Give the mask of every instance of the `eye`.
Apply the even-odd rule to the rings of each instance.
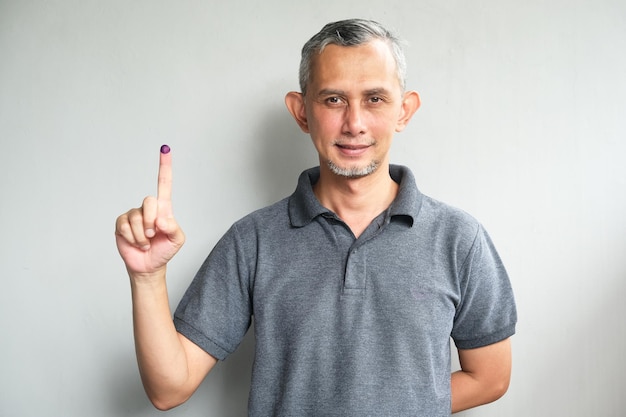
[[[382,97],[374,96],[369,99],[370,103],[379,103],[383,101]]]
[[[329,97],[326,99],[326,103],[331,105],[338,104],[342,101],[341,100],[339,97],[333,96],[334,97]]]

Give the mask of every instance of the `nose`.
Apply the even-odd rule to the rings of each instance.
[[[363,134],[366,132],[365,121],[365,115],[363,109],[357,104],[351,104],[346,107],[344,121],[344,134],[347,134],[351,136],[358,136]]]

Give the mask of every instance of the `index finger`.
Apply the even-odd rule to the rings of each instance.
[[[163,145],[160,150],[160,161],[158,175],[157,200],[161,201],[170,201],[172,192],[172,166],[170,148],[168,145]]]

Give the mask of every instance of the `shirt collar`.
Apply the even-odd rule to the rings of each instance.
[[[297,227],[302,227],[308,224],[317,216],[328,214],[332,215],[331,211],[321,205],[313,192],[313,185],[318,181],[320,174],[320,170],[318,166],[304,171],[300,174],[297,187],[294,193],[290,196],[288,204],[289,215],[292,226]],[[417,187],[412,172],[406,167],[398,165],[390,165],[389,169],[392,179],[400,185],[398,194],[389,208],[388,213],[389,217],[401,216],[407,219],[412,226],[420,210],[422,202],[423,196]]]

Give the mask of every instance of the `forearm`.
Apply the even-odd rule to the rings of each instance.
[[[451,378],[452,413],[456,413],[468,409],[489,403],[494,401],[501,397],[506,391],[506,386],[492,386],[482,383],[469,373],[461,371],[452,373]]]
[[[504,395],[508,389],[511,375],[511,351],[510,340],[506,339],[500,342],[480,348],[458,351],[461,370],[451,374],[452,413],[475,407],[495,401]]]
[[[187,386],[190,378],[187,357],[179,336],[174,326],[169,305],[165,275],[164,270],[154,276],[139,278],[131,276],[131,282],[133,306],[133,320],[136,352],[140,373],[144,387],[150,399],[157,408],[170,408],[185,401],[192,392]]]

